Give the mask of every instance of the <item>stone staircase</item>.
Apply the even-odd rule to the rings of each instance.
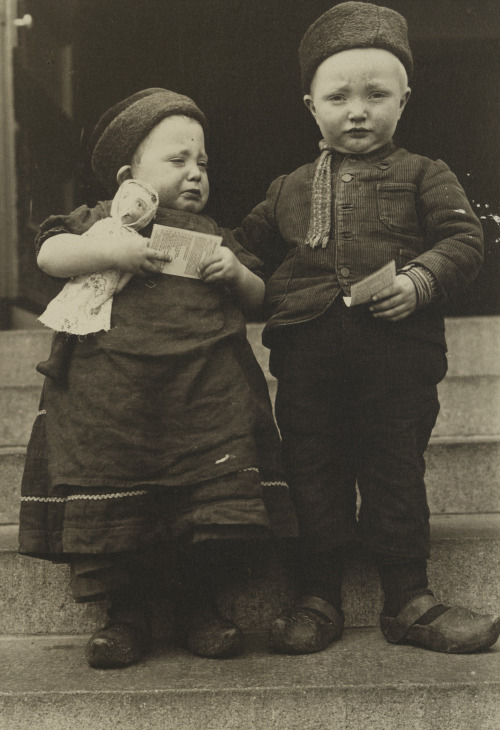
[[[265,629],[271,618],[293,599],[293,585],[280,566],[278,549],[268,577],[253,581],[244,591],[230,590],[224,597],[222,609],[249,633],[245,656],[222,662],[199,659],[169,645],[169,607],[155,606],[156,633],[160,639],[153,655],[126,670],[102,672],[89,669],[82,656],[87,635],[104,619],[104,605],[74,605],[67,587],[67,567],[21,557],[16,552],[19,487],[26,446],[43,381],[33,367],[48,354],[51,334],[44,330],[0,332],[0,586],[0,729],[48,728],[55,730],[122,728],[180,730],[338,730],[498,730],[500,726],[500,644],[482,655],[450,656],[386,644],[377,627],[381,596],[375,571],[361,555],[353,557],[347,572],[343,599],[348,628],[342,640],[320,654],[301,657],[271,655],[266,646]],[[427,454],[427,484],[432,516],[432,555],[430,577],[441,598],[488,612],[500,611],[500,317],[474,317],[448,320],[449,373],[440,387],[441,411]],[[249,325],[249,338],[267,374],[267,352],[260,343],[260,325]],[[269,375],[271,394],[276,385]]]

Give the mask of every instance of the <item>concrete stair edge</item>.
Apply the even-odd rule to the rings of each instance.
[[[104,619],[104,605],[74,605],[68,593],[66,568],[17,556],[17,525],[0,526],[0,575],[7,576],[6,563],[15,569],[12,595],[6,579],[0,621],[13,610],[19,617],[17,636],[0,636],[1,667],[0,696],[0,730],[80,730],[86,728],[137,730],[222,730],[402,730],[498,730],[500,726],[500,642],[485,654],[456,657],[387,644],[377,628],[348,628],[342,640],[319,654],[296,658],[270,655],[262,633],[250,633],[247,648],[243,657],[222,663],[199,659],[164,644],[156,647],[151,657],[121,672],[97,672],[87,667],[82,653],[87,634]],[[498,569],[500,562],[500,514],[433,514],[432,519],[432,556],[429,566],[431,586],[442,601],[494,612],[500,608]],[[446,321],[450,368],[444,387],[450,394],[465,375],[471,394],[475,383],[495,383],[500,371],[500,317],[455,318]],[[229,617],[246,617],[251,629],[257,615],[275,615],[292,598],[293,590],[280,570],[272,574],[272,585],[256,582],[245,592],[228,592],[222,604]],[[460,411],[442,415],[430,446],[429,461],[442,450],[495,447],[500,438],[488,425],[483,433],[477,433],[478,422],[469,416],[472,400],[465,399]],[[357,558],[349,562],[343,598],[353,626],[375,625],[382,599],[374,569]],[[51,332],[35,329],[28,336],[34,361],[47,357]],[[474,433],[447,434],[447,423],[464,417]],[[41,589],[44,593],[46,615],[32,615],[29,633],[21,621],[39,607],[36,598]],[[18,443],[0,448],[0,467],[2,455],[21,458],[26,448]],[[42,377],[32,371],[28,384],[33,402]],[[250,325],[252,343],[259,341],[262,325]],[[0,357],[0,374],[8,371],[9,363]],[[166,616],[161,612],[155,618],[160,628]],[[15,437],[26,432],[21,426],[10,433]],[[28,635],[52,629],[49,636]]]
[[[87,605],[75,604],[70,596],[68,567],[17,555],[17,526],[0,527],[0,582],[3,586],[3,609],[0,615],[0,634],[67,633],[87,633],[105,620],[104,604]],[[500,608],[500,582],[491,579],[497,574],[500,561],[500,514],[488,515],[441,515],[432,517],[431,558],[429,565],[430,584],[440,600],[451,605],[464,605],[484,613],[497,613]],[[262,629],[293,600],[295,588],[285,568],[277,546],[273,546],[268,574],[242,585],[229,587],[221,597],[221,610],[246,629]],[[368,556],[360,552],[346,563],[343,592],[347,626],[377,626],[382,599],[377,573]],[[172,603],[167,599],[153,601],[155,631],[158,636],[168,635],[172,628]]]
[[[446,318],[445,323],[446,337],[448,348],[448,377],[468,375],[500,375],[500,316],[478,316],[470,317]],[[261,344],[261,332],[264,326],[259,323],[247,323],[248,338],[254,348],[256,356],[265,371],[270,351]]]
[[[500,432],[500,377],[486,376],[447,377],[438,387],[441,409],[433,433],[435,437],[446,437],[467,438],[476,436],[493,437]],[[0,419],[0,446],[20,446],[28,442],[35,417],[38,409],[41,391],[40,386],[24,386],[0,387],[0,411],[3,415]],[[276,380],[268,379],[268,387],[272,401],[276,392]]]
[[[431,528],[431,535],[440,539],[461,537],[468,540],[478,539],[485,536],[489,539],[500,539],[500,512],[492,513],[461,514],[432,514],[430,518]],[[18,525],[14,524],[0,525],[0,554],[4,551],[16,550]]]
[[[449,437],[437,436],[432,438],[426,453],[427,470],[426,477],[428,500],[431,511],[438,513],[472,513],[500,511],[500,436],[492,435],[479,436]],[[0,446],[0,523],[13,522],[18,520],[20,486],[26,450],[25,446]]]
[[[89,727],[110,730],[120,727],[126,730],[193,730],[200,727],[204,730],[307,730],[437,730],[497,729],[500,716],[500,651],[496,647],[485,654],[456,657],[386,643],[378,630],[347,630],[341,640],[318,654],[295,657],[270,654],[262,634],[250,636],[243,656],[227,661],[213,661],[192,657],[182,650],[159,645],[148,658],[124,670],[100,673],[86,666],[83,655],[84,637],[0,638],[5,675],[0,692],[0,729],[75,730]]]
[[[448,347],[449,376],[460,375],[500,375],[500,316],[469,317],[447,318],[445,322]],[[35,365],[48,355],[52,333],[48,328],[1,331],[0,336],[0,382],[10,385],[42,384],[43,377],[35,371]],[[263,323],[248,322],[247,327],[248,337],[260,362],[267,369],[268,350],[261,345],[261,334]]]

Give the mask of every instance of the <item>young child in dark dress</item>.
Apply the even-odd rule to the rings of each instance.
[[[263,334],[264,344],[271,348],[270,365],[278,380],[276,414],[283,441],[285,463],[299,522],[301,550],[297,559],[302,595],[294,607],[273,622],[271,637],[276,650],[290,654],[320,651],[342,635],[344,619],[341,608],[342,556],[358,538],[371,553],[378,567],[385,599],[380,624],[388,642],[413,644],[436,651],[459,653],[484,649],[496,642],[500,631],[500,618],[441,604],[428,587],[429,515],[424,482],[424,453],[439,410],[436,385],[446,374],[443,302],[455,299],[479,271],[483,253],[482,230],[459,183],[447,165],[398,148],[391,139],[410,95],[408,79],[413,69],[405,19],[393,10],[368,3],[348,2],[335,5],[312,24],[302,39],[299,53],[305,102],[324,136],[319,159],[273,181],[265,201],[255,208],[235,235],[266,264],[270,317]],[[393,284],[378,291],[369,304],[349,307],[343,304],[353,285],[393,261],[398,271]],[[357,515],[356,482],[362,498]]]
[[[217,612],[218,591],[234,573],[226,570],[240,545],[261,544],[269,535],[292,536],[296,524],[280,469],[279,441],[264,377],[247,342],[244,314],[258,308],[265,294],[260,262],[237,244],[232,235],[202,213],[209,191],[204,141],[205,117],[190,98],[162,89],[144,89],[116,105],[100,118],[91,140],[93,172],[112,194],[126,179],[142,180],[156,191],[160,200],[155,223],[223,237],[222,245],[200,269],[200,279],[159,274],[160,253],[148,247],[149,228],[143,229],[144,236],[81,236],[110,213],[110,202],[80,207],[69,215],[53,216],[42,225],[37,241],[38,265],[51,276],[68,278],[111,269],[134,275],[113,301],[110,329],[76,339],[64,383],[47,378],[29,445],[22,487],[20,522],[20,553],[70,563],[72,595],[79,601],[109,599],[108,623],[90,638],[85,651],[90,666],[101,668],[125,666],[139,659],[150,648],[151,632],[146,580],[155,553],[166,545],[177,552],[180,577],[179,613],[185,624],[185,645],[196,654],[214,658],[238,655],[244,643],[241,630]]]
[[[41,374],[56,380],[64,380],[74,343],[73,335],[85,335],[95,333],[101,330],[109,331],[111,324],[111,312],[113,296],[121,291],[131,278],[132,274],[112,269],[72,278],[49,304],[38,320],[55,331],[49,359],[38,364],[37,369]],[[110,217],[97,222],[83,235],[97,237],[120,236],[124,237],[140,235],[136,232],[148,225],[155,217],[158,206],[158,195],[150,186],[141,181],[128,179],[121,184],[111,204]]]

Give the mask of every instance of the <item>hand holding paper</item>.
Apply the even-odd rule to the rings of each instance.
[[[161,262],[161,273],[189,278],[200,279],[209,284],[225,283],[229,285],[238,299],[244,312],[249,316],[256,312],[262,304],[265,286],[262,280],[241,263],[229,249],[221,246],[222,237],[198,232],[155,224],[151,236],[149,247],[165,256],[169,256],[171,260]]]
[[[199,268],[199,275],[202,280],[208,283],[225,283],[230,284],[234,283],[240,278],[242,265],[231,251],[227,248],[219,246],[212,255],[205,257]]]
[[[354,306],[367,303],[372,301],[373,297],[383,290],[389,287],[394,283],[396,276],[396,272],[395,261],[393,260],[386,265],[361,281],[351,286],[351,297],[343,297],[347,306]]]
[[[169,257],[169,261],[161,262],[161,273],[190,278],[200,279],[199,271],[207,258],[212,256],[220,247],[222,237],[193,231],[155,224],[151,236],[149,247]]]
[[[405,318],[411,314],[416,308],[417,304],[417,291],[414,284],[411,279],[403,274],[396,276],[394,282],[391,286],[380,291],[377,295],[373,297],[374,304],[369,308],[375,318],[381,318],[390,321],[397,321]]]
[[[208,284],[218,285],[223,284],[230,288],[237,297],[244,312],[248,317],[256,314],[263,301],[265,292],[265,285],[263,281],[238,260],[235,254],[228,248],[220,246],[210,257],[206,257],[200,267],[199,274],[201,279]]]
[[[361,281],[351,286],[351,297],[344,297],[344,302],[349,306],[371,303],[370,310],[375,318],[385,319],[389,321],[398,321],[410,315],[415,309],[417,305],[417,295],[415,287],[410,278],[404,275],[396,275],[395,261],[393,260],[386,265]]]

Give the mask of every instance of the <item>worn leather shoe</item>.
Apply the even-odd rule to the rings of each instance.
[[[123,668],[136,662],[149,650],[151,639],[149,633],[140,627],[129,623],[111,623],[95,632],[88,642],[85,650],[87,661],[91,667],[101,669]]]
[[[426,594],[416,597],[405,606],[395,618],[381,616],[380,623],[383,634],[389,643],[411,644],[434,651],[455,654],[470,653],[482,651],[490,647],[497,641],[500,634],[500,617],[480,614],[459,606],[451,607],[443,606],[434,596]]]
[[[344,615],[341,611],[337,611],[332,605],[320,598],[311,596],[305,596],[290,610],[280,615],[271,625],[270,636],[270,642],[275,651],[286,654],[304,654],[317,652],[322,650],[341,637],[344,626]]]
[[[201,657],[217,659],[230,658],[238,655],[242,652],[244,645],[244,638],[240,629],[233,622],[223,618],[214,608],[209,607],[192,612],[185,636],[185,645],[188,650]]]

